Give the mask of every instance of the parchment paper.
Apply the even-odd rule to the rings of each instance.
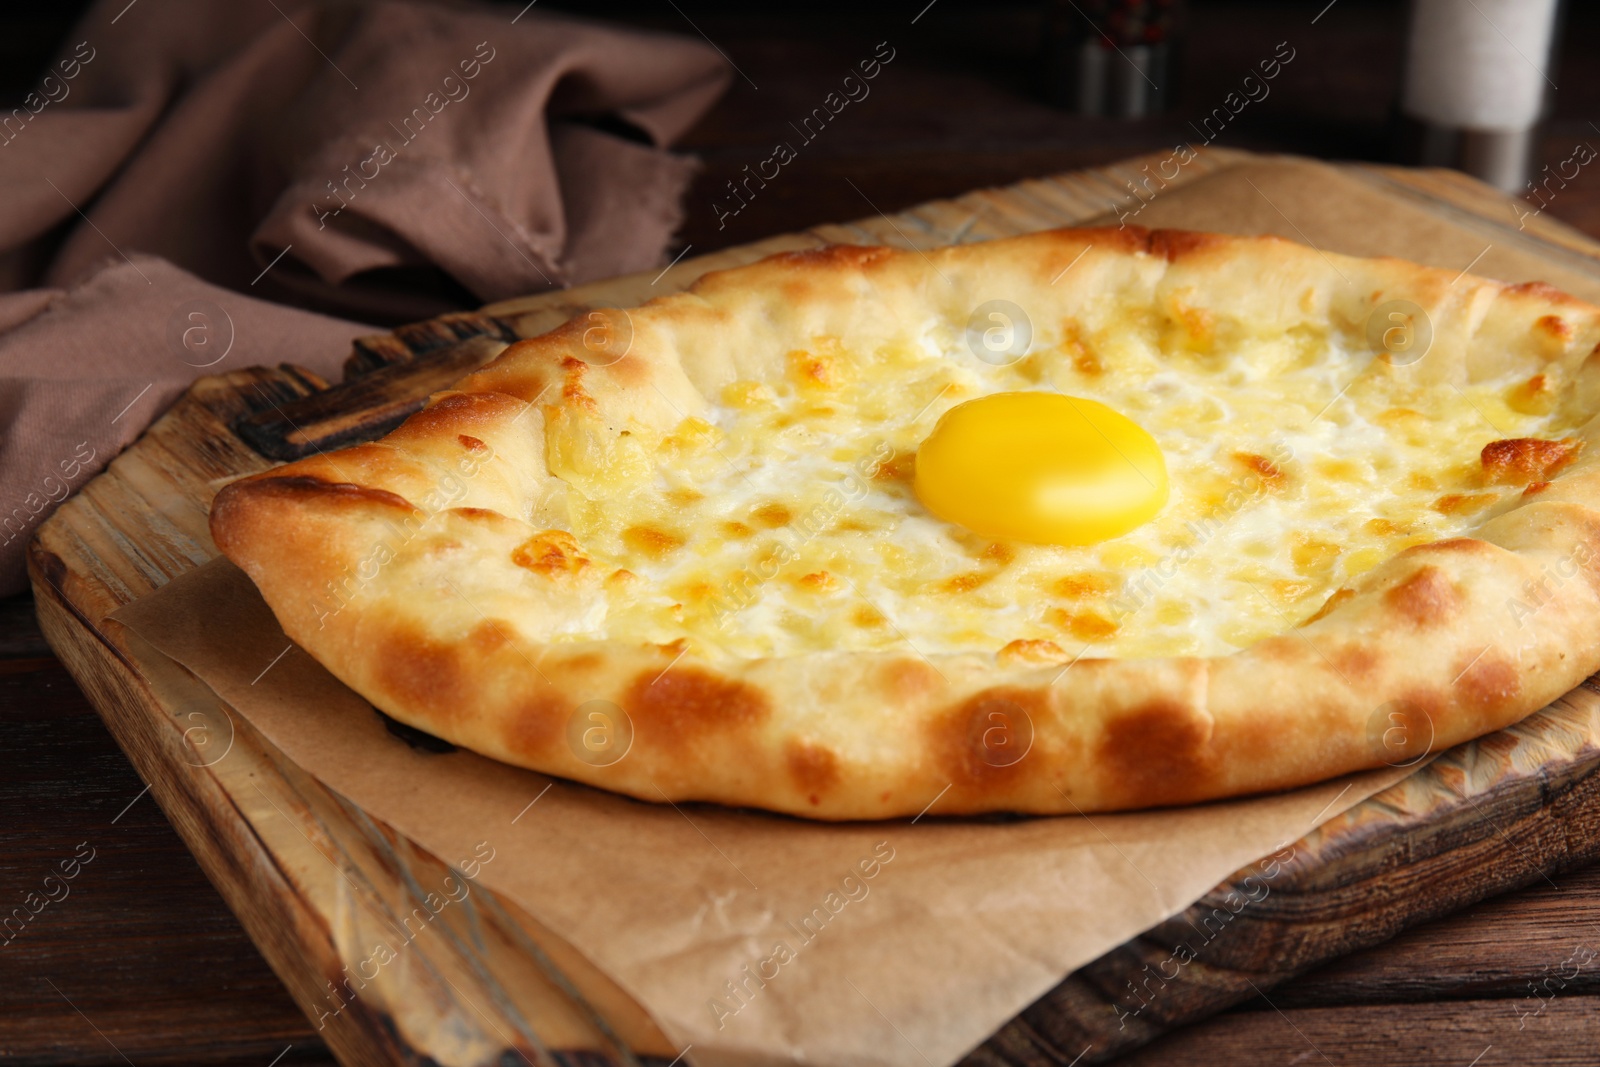
[[[296,648],[256,678],[289,643],[249,581],[228,563],[218,561],[186,576],[114,616],[204,681],[299,765],[440,857],[465,855],[486,838],[498,852],[478,877],[566,938],[638,1000],[694,1062],[705,1065],[789,1062],[936,1067],[958,1058],[1077,967],[1186,907],[1233,871],[1283,846],[1409,772],[1387,769],[1274,796],[1147,813],[1023,820],[941,820],[936,808],[914,823],[827,825],[706,806],[645,805],[459,752],[434,756],[413,749],[387,731],[373,709]],[[1508,207],[1505,227],[1424,207],[1412,195],[1311,162],[1273,161],[1230,168],[1122,212],[1129,223],[1287,236],[1332,252],[1393,255],[1513,281],[1546,280],[1586,298],[1600,298],[1592,262],[1531,242]]]
[[[1410,772],[1385,769],[1274,796],[1147,813],[1017,820],[940,819],[935,808],[915,821],[831,825],[704,805],[649,805],[460,752],[436,754],[418,750],[392,734],[372,707],[289,642],[246,575],[220,559],[189,573],[112,616],[197,676],[302,768],[439,857],[470,855],[486,839],[496,852],[477,877],[559,933],[636,998],[697,1065],[815,1063],[923,1067],[952,1062],[1073,970],[1190,904],[1219,881]]]
[[[1430,266],[1513,282],[1544,281],[1585,300],[1600,302],[1600,274],[1592,257],[1535,238],[1527,227],[1542,214],[1535,202],[1507,199],[1504,218],[1484,217],[1422,198],[1417,192],[1378,173],[1364,172],[1359,176],[1327,164],[1295,158],[1272,159],[1230,167],[1181,186],[1163,188],[1160,175],[1182,173],[1175,157],[1169,164],[1156,163],[1125,192],[1133,202],[1098,219],[1095,224],[1178,228],[1244,235],[1274,234],[1331,253],[1361,256],[1396,256]],[[1457,174],[1444,180],[1466,182]]]

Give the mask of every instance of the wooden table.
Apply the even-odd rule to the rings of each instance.
[[[0,1056],[17,1063],[250,1064],[331,1062],[310,1025],[295,1009],[168,825],[90,707],[38,636],[27,599],[0,603],[0,903],[18,906],[63,859],[94,852],[63,899],[50,904],[0,951]],[[1066,117],[1033,101],[1025,91],[1033,10],[946,2],[909,27],[906,13],[861,15],[835,6],[812,16],[692,15],[747,75],[687,141],[707,165],[688,196],[684,237],[697,253],[878,208],[888,212],[927,198],[1159,149],[1190,135],[1179,116],[1126,124]],[[1130,1057],[1132,1063],[1313,1062],[1352,1064],[1593,1063],[1600,1029],[1600,869],[1593,868],[1483,904],[1336,963]],[[1245,113],[1218,143],[1357,158],[1379,155],[1398,53],[1394,11],[1344,0],[1311,27],[1315,5],[1200,4],[1182,94],[1187,113],[1204,112],[1258,58],[1289,39],[1298,55],[1257,111]],[[806,111],[882,39],[898,50],[867,101],[845,114],[746,209],[721,227],[711,206],[724,182],[767,154],[789,119]],[[1600,112],[1600,73],[1579,66],[1577,50],[1594,28],[1574,23],[1543,156],[1564,159]],[[1548,212],[1600,237],[1600,178],[1586,171],[1551,201]],[[677,14],[652,10],[636,20],[693,33]]]

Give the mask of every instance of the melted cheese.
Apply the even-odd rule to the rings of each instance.
[[[783,381],[730,383],[716,398],[709,418],[689,418],[664,437],[614,429],[600,441],[564,433],[559,417],[549,425],[551,466],[574,489],[570,530],[607,575],[601,606],[568,638],[690,644],[699,655],[778,656],[825,650],[913,650],[925,655],[1013,648],[1062,656],[1222,655],[1305,622],[1343,585],[1408,546],[1461,534],[1516,501],[1521,486],[1490,483],[1481,470],[1479,452],[1494,439],[1556,435],[1572,425],[1552,403],[1531,403],[1529,382],[1509,379],[1454,386],[1345,348],[1339,337],[1298,330],[1275,337],[1236,337],[1226,351],[1195,351],[1146,315],[1089,336],[1067,324],[1060,342],[1004,367],[976,359],[950,330],[931,323],[919,340],[873,352],[849,353],[827,337],[791,354]],[[943,412],[966,399],[1013,390],[1050,390],[1098,400],[1133,418],[1156,438],[1169,466],[1171,499],[1153,520],[1114,540],[1081,548],[989,540],[932,516],[911,491],[915,451]]]

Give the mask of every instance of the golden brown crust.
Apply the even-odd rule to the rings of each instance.
[[[1554,440],[1519,438],[1494,441],[1484,447],[1481,454],[1481,463],[1488,481],[1515,484],[1529,484],[1535,481],[1546,481],[1573,461],[1583,446],[1582,440],[1573,438]]]
[[[1308,623],[1225,658],[1071,659],[1045,642],[1013,642],[998,654],[824,653],[763,659],[708,660],[681,643],[666,646],[578,640],[601,584],[637,581],[629,572],[595,564],[562,526],[574,487],[551,472],[548,445],[580,416],[669,429],[729,382],[790,374],[781,338],[802,319],[816,333],[870,298],[882,315],[953,314],[981,287],[1048,299],[1049,282],[1072,263],[1074,286],[1142,285],[1191,336],[1212,329],[1207,307],[1229,304],[1278,329],[1313,321],[1355,333],[1379,302],[1405,298],[1428,311],[1438,353],[1420,372],[1446,384],[1508,373],[1560,376],[1591,415],[1600,404],[1600,311],[1541,284],[1513,286],[1394,261],[1327,256],[1278,239],[1128,229],[1066,230],[921,254],[848,246],[785,254],[717,275],[630,312],[631,345],[624,359],[586,349],[582,322],[515,345],[379,442],[311,458],[229,486],[217,499],[211,523],[218,546],[251,575],[291,638],[393,717],[490,756],[651,800],[710,800],[836,820],[914,815],[937,798],[935,813],[1098,811],[1192,802],[1301,784],[1385,762],[1398,763],[1508,724],[1565,692],[1600,665],[1591,637],[1600,621],[1600,584],[1590,563],[1600,548],[1600,450],[1584,448],[1591,426],[1562,441],[1504,440],[1483,449],[1484,482],[1527,486],[1498,504],[1472,536],[1412,547],[1337,592]],[[624,755],[579,739],[631,737]],[[1272,461],[1246,453],[1237,459],[1270,480]],[[936,269],[955,296],[927,284]]]

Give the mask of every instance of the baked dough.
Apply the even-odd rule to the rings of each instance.
[[[1288,241],[1130,228],[1055,231],[923,253],[847,245],[775,256],[631,310],[595,313],[512,347],[381,440],[300,461],[227,486],[212,508],[216,544],[250,574],[291,638],[387,715],[488,756],[652,801],[706,800],[833,820],[989,812],[1087,812],[1182,804],[1303,784],[1383,763],[1398,764],[1510,724],[1569,690],[1599,666],[1600,587],[1591,562],[1600,544],[1600,449],[1585,448],[1600,410],[1600,310],[1541,284],[1511,285],[1394,260],[1336,257]],[[1022,387],[1093,396],[1139,420],[1168,453],[1174,496],[1162,516],[1124,538],[1086,549],[987,542],[929,516],[908,488],[915,446],[944,408],[983,392]],[[1023,312],[1032,340],[998,362],[966,342],[975,311],[998,299]],[[1402,358],[1380,344],[1394,307],[1411,308],[1426,338]]]

